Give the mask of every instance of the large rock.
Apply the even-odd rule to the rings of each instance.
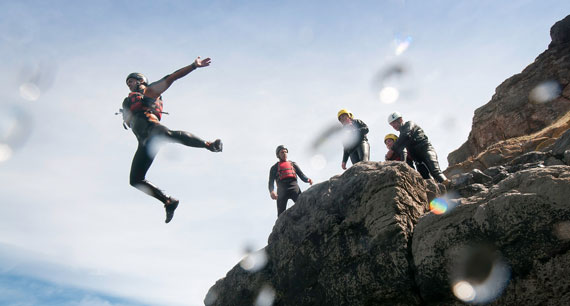
[[[469,197],[461,199],[461,204],[449,213],[442,215],[428,214],[420,219],[414,231],[412,246],[412,252],[417,273],[416,282],[423,301],[427,304],[440,305],[460,304],[453,293],[453,285],[459,281],[477,279],[477,273],[460,274],[467,259],[462,251],[485,248],[481,245],[487,245],[495,256],[499,253],[504,266],[510,271],[501,282],[490,283],[491,286],[506,286],[504,293],[499,287],[495,294],[480,302],[488,302],[500,296],[495,305],[570,305],[570,281],[567,281],[569,258],[567,253],[570,247],[570,166],[539,167],[539,166],[514,173],[490,188]],[[486,277],[478,279],[482,282]],[[535,287],[538,282],[544,282]],[[532,291],[526,290],[532,287]]]
[[[520,73],[508,79],[498,86],[495,93],[489,102],[475,111],[471,131],[467,141],[457,150],[448,155],[448,162],[450,166],[458,164],[485,151],[491,145],[516,137],[532,134],[545,128],[566,114],[570,109],[570,43],[569,36],[570,20],[569,16],[555,24],[551,29],[552,42],[547,50],[537,57],[537,59]]]
[[[303,193],[295,205],[284,213],[277,221],[265,250],[269,259],[264,269],[255,273],[246,272],[240,265],[233,268],[224,279],[219,281],[211,288],[207,305],[252,305],[261,289],[268,284],[275,292],[275,305],[417,305],[422,304],[413,279],[410,245],[414,226],[420,216],[426,211],[428,202],[426,184],[419,174],[403,163],[397,162],[378,163],[368,162],[354,165],[342,175],[312,187]],[[434,192],[440,192],[437,185],[433,185]]]

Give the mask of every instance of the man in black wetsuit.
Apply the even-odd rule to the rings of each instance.
[[[424,177],[427,175],[429,178],[429,171],[423,163],[417,163],[414,167],[414,161],[409,152],[407,152],[406,148],[402,146],[401,151],[395,151],[391,158],[385,160],[400,161],[405,161],[411,168],[415,169]],[[395,142],[399,137],[394,134],[387,134],[384,139],[384,142],[388,150],[390,150]]]
[[[388,116],[388,122],[395,130],[401,132],[398,138],[394,143],[386,155],[386,159],[390,160],[396,152],[400,151],[405,147],[418,167],[419,164],[423,164],[429,171],[420,171],[424,179],[429,179],[430,175],[440,183],[442,183],[447,186],[449,185],[449,181],[442,172],[439,166],[437,155],[433,147],[429,141],[422,128],[411,121],[404,122],[400,113],[394,112]]]
[[[173,82],[185,76],[197,68],[209,66],[210,58],[201,59],[199,56],[192,64],[182,68],[149,85],[146,76],[139,73],[132,73],[127,76],[126,83],[130,90],[129,96],[123,100],[122,110],[125,128],[130,126],[138,141],[138,147],[132,162],[130,174],[130,184],[140,190],[154,197],[163,203],[166,211],[166,223],[170,222],[180,201],[168,195],[145,179],[146,174],[154,159],[157,152],[151,148],[152,142],[159,139],[174,142],[193,147],[205,148],[213,152],[222,152],[222,143],[220,139],[210,142],[205,141],[196,136],[184,131],[173,131],[160,123],[163,105],[161,94],[169,88]]]
[[[288,154],[288,150],[285,146],[281,145],[276,148],[276,155],[279,161],[271,167],[269,175],[269,181],[268,186],[271,198],[277,201],[277,206],[278,218],[286,209],[288,199],[291,199],[296,202],[301,192],[297,182],[297,175],[303,181],[312,185],[313,181],[309,178],[307,178],[296,163],[287,159]],[[274,181],[277,181],[277,192],[274,191]]]
[[[360,119],[355,119],[352,113],[346,109],[341,109],[336,116],[343,126],[343,130],[348,134],[343,144],[344,148],[342,162],[341,166],[343,170],[347,170],[346,166],[349,156],[353,165],[361,161],[369,161],[369,156],[370,148],[366,134],[370,131],[369,130],[366,124]]]

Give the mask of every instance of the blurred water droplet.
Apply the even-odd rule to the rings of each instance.
[[[249,252],[245,256],[240,262],[240,266],[245,270],[253,273],[258,271],[264,268],[268,261],[267,255],[264,249],[253,252]]]
[[[25,99],[29,101],[34,101],[38,100],[41,94],[41,91],[39,87],[35,84],[30,82],[25,82],[27,83],[22,84],[19,89],[20,91],[20,95]]]
[[[274,302],[275,296],[275,291],[272,287],[268,285],[264,285],[260,291],[259,295],[257,297],[254,305],[257,306],[272,306]]]
[[[205,296],[204,302],[205,306],[209,306],[215,303],[218,298],[218,294],[216,290],[210,289],[207,293],[206,298]]]
[[[465,248],[459,256],[459,261],[457,267],[451,271],[455,274],[451,278],[455,280],[452,287],[454,295],[463,301],[477,304],[488,303],[499,297],[510,280],[510,269],[499,252],[491,245],[479,245]]]
[[[570,222],[559,222],[561,223],[557,223],[554,227],[554,232],[557,237],[561,240],[570,240]]]
[[[336,123],[331,125],[318,135],[314,141],[313,142],[312,147],[313,151],[318,149],[324,144],[333,138],[333,136],[343,130],[340,124]]]
[[[12,156],[12,151],[11,147],[5,144],[1,144],[0,142],[0,163],[9,160]]]
[[[23,145],[31,132],[31,121],[29,115],[17,106],[4,106],[3,110],[0,114],[0,141],[2,161],[6,161],[12,157],[16,149]]]
[[[324,155],[320,154],[315,154],[311,159],[311,165],[313,169],[317,170],[321,170],[325,168],[327,164],[327,161]]]
[[[549,102],[559,97],[562,91],[561,86],[558,82],[553,80],[549,80],[541,83],[532,89],[529,95],[529,100],[534,103],[544,103]]]
[[[474,300],[475,298],[475,291],[473,287],[468,282],[464,281],[459,281],[454,285],[452,289],[455,296],[461,300],[465,302],[470,302]]]
[[[349,125],[345,125],[342,130],[341,137],[342,143],[345,148],[351,148],[355,147],[360,140],[360,132],[351,124]]]
[[[399,92],[396,88],[389,86],[383,87],[379,94],[380,101],[383,103],[388,104],[394,103],[399,97]]]

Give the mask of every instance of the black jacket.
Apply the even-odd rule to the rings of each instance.
[[[392,149],[394,151],[399,151],[406,147],[414,159],[417,154],[418,150],[422,150],[429,146],[431,148],[431,144],[429,141],[422,128],[417,125],[411,121],[407,121],[401,126],[400,130],[400,134],[396,142],[393,144]]]

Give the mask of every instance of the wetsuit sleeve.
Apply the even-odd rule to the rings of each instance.
[[[362,136],[367,135],[369,131],[369,129],[367,125],[361,120],[359,119],[355,119],[359,126],[359,131]]]
[[[345,148],[343,152],[342,162],[345,163],[348,161],[349,155],[349,151]]]
[[[277,170],[277,164],[275,164],[275,165],[271,167],[269,174],[268,188],[270,193],[271,192],[274,191],[274,181],[276,180]]]
[[[398,152],[403,151],[403,150],[409,143],[411,139],[411,136],[410,121],[407,121],[400,129],[400,134],[398,138],[394,143],[392,147],[392,151]]]
[[[157,98],[172,85],[173,82],[185,76],[197,68],[194,62],[193,63],[180,69],[179,69],[171,74],[167,75],[158,81],[151,83],[146,89],[144,95],[153,98]]]
[[[308,177],[304,174],[300,168],[295,162],[291,162],[294,168],[295,172],[298,176],[303,182],[308,183],[309,181]]]

